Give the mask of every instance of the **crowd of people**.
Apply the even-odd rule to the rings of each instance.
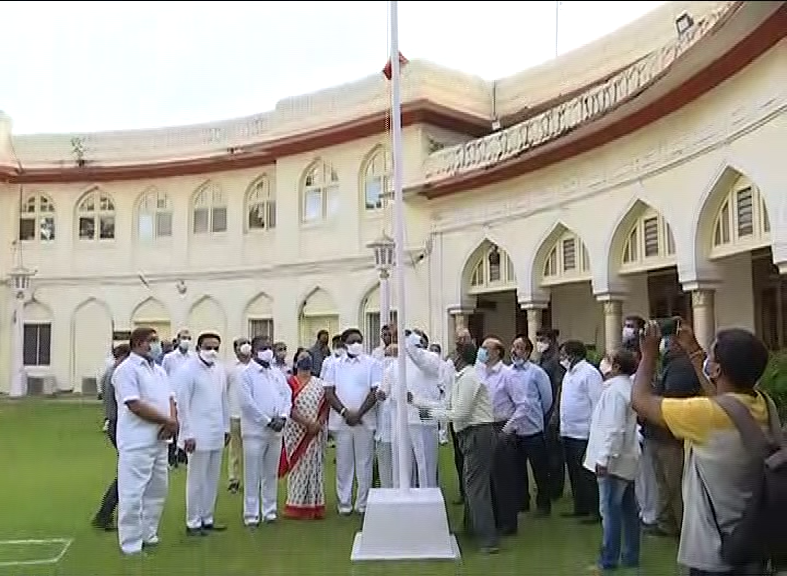
[[[195,537],[226,529],[214,516],[224,450],[227,446],[228,491],[243,492],[243,524],[249,527],[276,521],[278,480],[286,476],[285,518],[318,519],[325,517],[324,467],[329,440],[335,444],[335,488],[338,515],[364,514],[370,487],[396,488],[400,477],[392,446],[406,441],[412,456],[412,486],[438,487],[439,446],[450,432],[466,529],[484,553],[497,553],[501,538],[516,533],[525,512],[537,517],[549,516],[568,479],[573,507],[566,515],[586,524],[600,524],[601,551],[595,566],[601,571],[640,565],[640,533],[680,538],[678,561],[693,576],[764,574],[774,555],[772,546],[732,554],[728,537],[749,513],[763,467],[763,455],[751,450],[741,428],[753,423],[775,452],[784,442],[773,402],[755,387],[768,362],[768,352],[760,339],[743,329],[722,330],[706,352],[697,342],[690,327],[678,320],[650,323],[635,315],[624,320],[621,347],[606,352],[597,366],[589,361],[587,347],[577,339],[560,342],[558,330],[541,329],[533,340],[521,334],[507,345],[492,335],[477,343],[467,329],[457,331],[454,348],[448,356],[419,329],[405,330],[405,342],[397,342],[396,330],[384,325],[378,346],[367,355],[362,332],[354,327],[332,337],[320,330],[313,346],[289,356],[286,344],[261,336],[234,340],[235,365],[220,362],[221,335],[201,332],[192,350],[190,332],[182,329],[166,354],[153,328],[136,328],[128,343],[113,349],[113,361],[102,378],[110,439],[118,451],[118,473],[93,521],[97,528],[112,530],[115,505],[120,548],[127,555],[158,543],[158,524],[167,494],[168,469],[187,461],[185,533]],[[398,438],[393,392],[397,387],[400,353],[407,367],[407,438]],[[760,515],[757,524],[770,529],[769,539],[785,534],[785,526],[770,526],[772,517]]]

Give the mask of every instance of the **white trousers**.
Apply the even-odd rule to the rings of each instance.
[[[212,525],[214,521],[214,513],[218,488],[221,472],[222,450],[198,450],[190,454],[187,471],[186,492],[186,524],[188,528],[199,528],[205,525]]]
[[[655,456],[651,443],[646,440],[643,445],[639,465],[635,482],[635,491],[640,511],[640,518],[646,524],[655,524],[658,518],[658,507],[659,503],[658,486],[655,474],[654,460]]]
[[[410,466],[411,486],[422,488],[437,487],[438,451],[439,447],[437,427],[433,425],[417,424],[408,424],[408,439],[414,464]],[[393,457],[393,475],[394,487],[399,487],[399,466],[398,457]]]
[[[357,481],[357,486],[355,510],[361,513],[365,512],[369,492],[373,478],[374,432],[362,425],[347,427],[334,432],[336,440],[336,488],[339,513],[348,513],[353,510],[352,499],[353,479]]]
[[[376,453],[380,483],[381,488],[393,488],[393,447],[391,442],[376,441]]]
[[[118,537],[121,550],[128,555],[141,551],[143,542],[155,541],[168,489],[168,449],[166,443],[160,442],[153,446],[119,451],[118,460]]]
[[[278,470],[282,447],[282,436],[271,433],[265,433],[263,437],[243,437],[244,495],[244,524],[259,524],[261,513],[263,519],[269,520],[275,518],[277,510],[278,476]]]

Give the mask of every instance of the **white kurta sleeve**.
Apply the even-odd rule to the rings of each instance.
[[[194,390],[194,382],[195,378],[192,371],[185,367],[178,371],[175,379],[175,387],[177,391],[176,400],[178,407],[178,414],[180,425],[180,430],[179,437],[185,440],[194,439],[196,431],[194,428],[195,424],[192,417],[192,406],[191,406]]]
[[[334,387],[335,375],[336,357],[330,357],[325,359],[322,365],[321,369],[320,378],[323,382],[323,387]]]
[[[406,352],[415,365],[426,375],[439,380],[442,362],[439,356],[435,353],[417,346],[408,340],[405,345]]]
[[[115,389],[116,399],[119,405],[124,405],[129,402],[141,400],[141,392],[134,368],[130,364],[127,366],[121,366],[113,372],[111,381]]]
[[[241,405],[254,422],[266,426],[271,422],[271,418],[266,415],[262,412],[254,399],[252,392],[253,388],[253,375],[251,369],[247,369],[241,374],[240,383],[239,397]]]
[[[220,367],[222,383],[221,390],[222,413],[224,430],[225,434],[229,434],[231,429],[230,422],[229,389],[229,377],[224,367]]]
[[[290,418],[292,407],[292,391],[283,374],[279,373],[277,379],[279,385],[279,389],[282,401],[282,405],[283,409],[279,415],[286,419]]]
[[[383,379],[383,363],[375,359],[371,359],[373,363],[370,369],[370,389],[377,389],[380,385]]]

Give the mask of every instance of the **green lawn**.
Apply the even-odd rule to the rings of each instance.
[[[461,562],[351,564],[349,558],[353,536],[360,527],[359,518],[338,518],[333,511],[334,489],[332,468],[326,472],[326,487],[330,516],[322,522],[300,522],[283,520],[252,533],[241,525],[241,496],[220,492],[217,519],[230,525],[229,531],[200,539],[187,539],[184,534],[184,469],[171,473],[170,492],[160,530],[161,544],[145,559],[125,560],[119,552],[115,533],[97,532],[88,525],[106,486],[114,475],[114,453],[100,431],[100,405],[93,403],[66,403],[62,401],[0,402],[0,448],[4,465],[0,480],[0,540],[73,539],[72,544],[57,564],[7,566],[8,562],[19,562],[57,556],[61,549],[60,543],[25,545],[0,543],[0,576],[34,576],[61,575],[76,576],[143,575],[148,576],[201,575],[222,576],[399,575],[462,575],[573,576],[585,574],[597,555],[600,528],[581,526],[558,515],[569,504],[564,499],[551,519],[522,518],[519,536],[504,541],[499,556],[482,556],[460,538],[463,554]],[[639,574],[658,576],[675,574],[675,547],[673,542],[646,537],[643,542],[643,565]],[[442,474],[447,501],[453,501],[456,492],[450,447],[442,448]],[[461,507],[449,505],[452,525],[461,526]]]

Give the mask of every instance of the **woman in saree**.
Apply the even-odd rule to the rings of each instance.
[[[329,410],[328,403],[324,396],[323,383],[319,378],[312,375],[313,360],[308,350],[298,349],[294,363],[295,373],[287,380],[292,390],[292,408],[291,415],[285,426],[283,436],[283,451],[279,473],[280,477],[287,475],[287,499],[284,513],[285,517],[296,519],[322,519],[325,514],[324,479],[324,458],[327,437],[326,424]]]

